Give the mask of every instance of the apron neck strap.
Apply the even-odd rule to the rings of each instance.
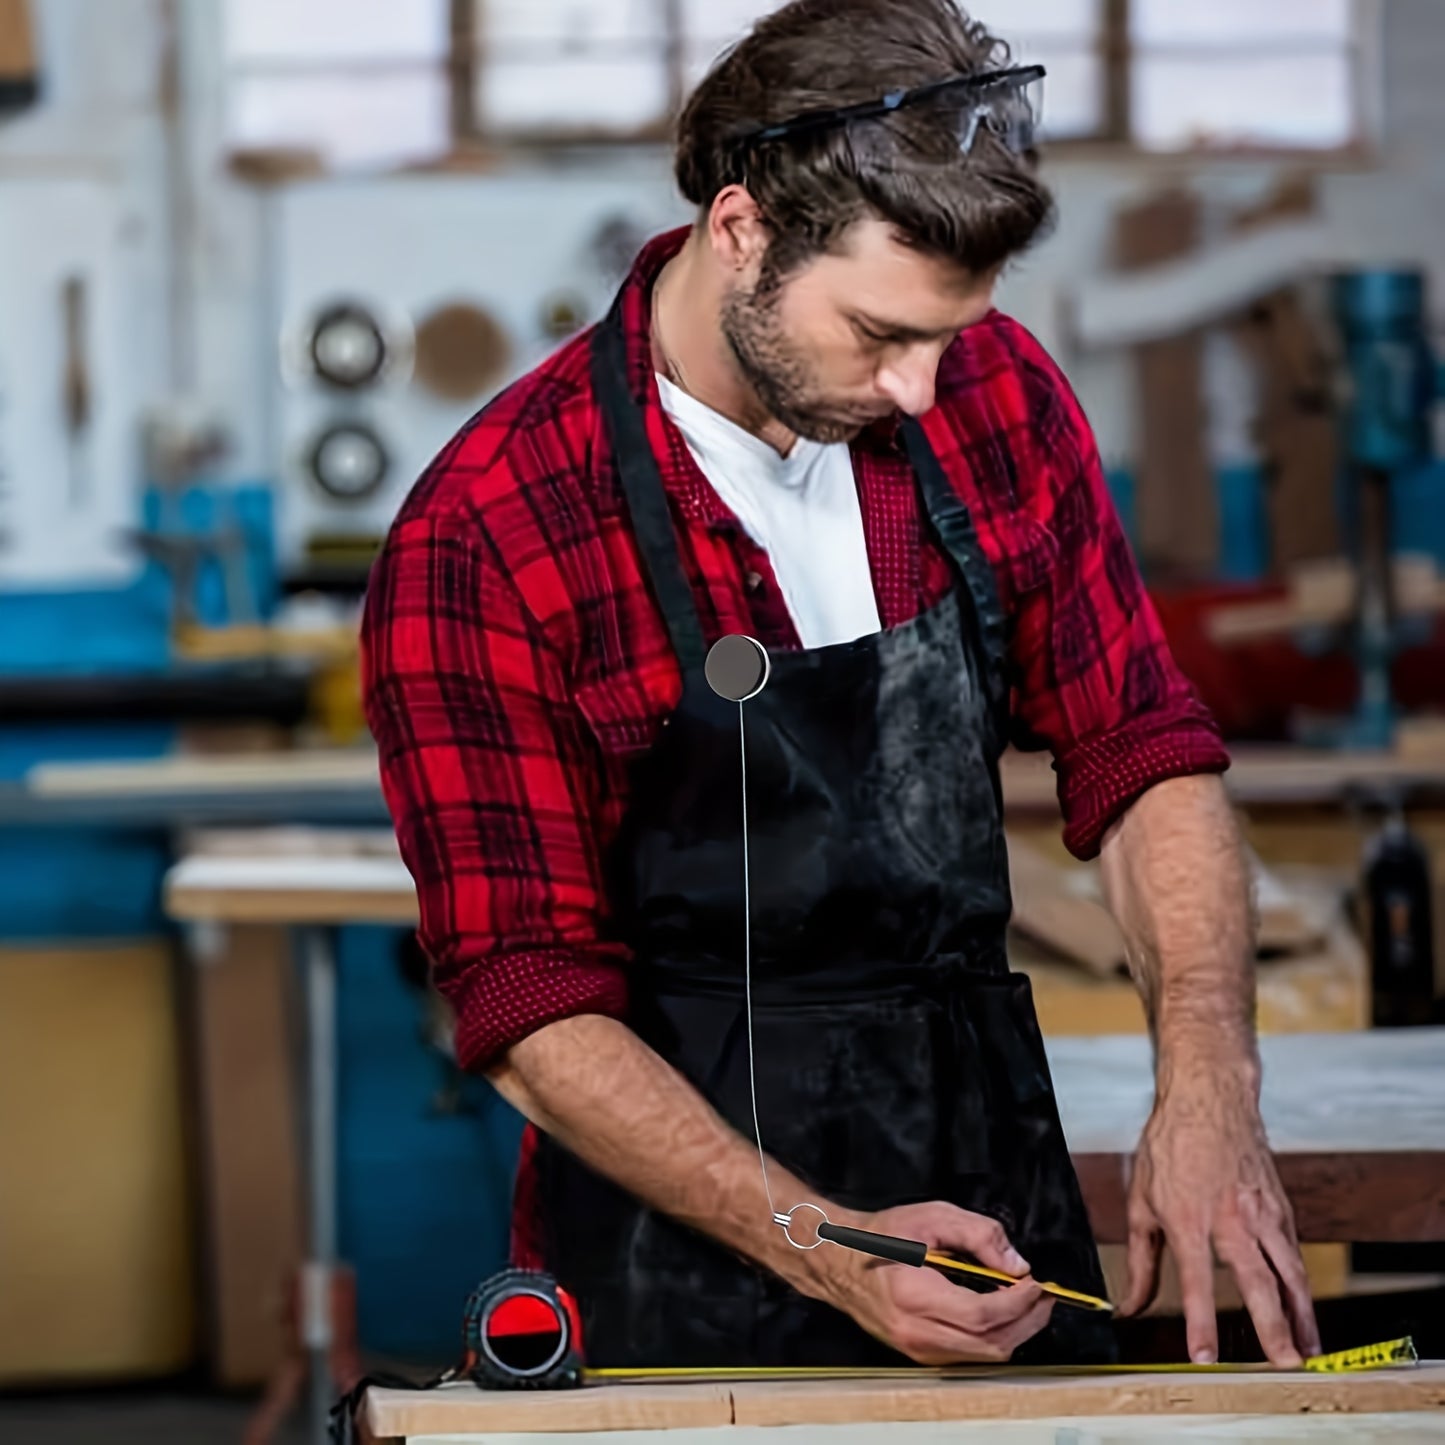
[[[707,650],[701,621],[681,559],[666,490],[647,436],[643,409],[631,388],[621,295],[593,336],[591,363],[593,386],[606,422],[631,523],[648,579],[684,672],[702,667]],[[903,421],[904,440],[933,526],[958,567],[967,591],[977,647],[985,666],[991,701],[1001,707],[1006,696],[1005,667],[1006,648],[1004,619],[991,566],[979,541],[967,506],[949,481],[920,423],[912,417]]]
[[[664,618],[674,648],[685,673],[702,667],[706,658],[706,646],[701,622],[681,558],[664,484],[648,440],[643,409],[632,392],[629,379],[629,361],[620,298],[594,334],[591,356],[592,383],[606,422],[633,531],[654,596]]]
[[[1006,626],[993,569],[981,545],[968,508],[948,478],[919,420],[910,417],[903,419],[903,436],[932,525],[960,572],[971,608],[973,640],[983,664],[990,702],[1000,714],[1007,704],[1006,658],[1007,654]]]

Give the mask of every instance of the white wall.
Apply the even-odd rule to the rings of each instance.
[[[133,521],[138,474],[136,433],[138,413],[164,387],[168,361],[165,153],[158,97],[162,32],[158,0],[46,0],[33,8],[43,60],[43,103],[0,125],[0,466],[5,478],[0,498],[0,584],[51,587],[122,581],[135,574],[140,561],[122,534]],[[86,285],[85,357],[90,373],[93,418],[80,447],[69,448],[61,422],[64,360],[62,286],[73,275]],[[72,469],[80,481],[81,497],[70,497]]]
[[[1445,317],[1445,70],[1445,0],[1380,0],[1381,135],[1378,171],[1338,169],[1321,174],[1320,201],[1343,256],[1377,262],[1426,261],[1436,278],[1436,310]],[[1268,191],[1284,167],[1266,163],[1062,161],[1049,168],[1060,202],[1060,226],[1051,241],[1020,264],[1005,284],[1001,303],[1037,332],[1067,369],[1091,416],[1107,461],[1125,465],[1131,460],[1135,422],[1132,365],[1126,354],[1081,354],[1071,349],[1065,320],[1067,295],[1073,279],[1107,266],[1114,214],[1117,205],[1171,179],[1188,180],[1222,208],[1242,205]],[[203,350],[216,382],[238,363],[235,327],[256,327],[264,312],[253,303],[258,274],[254,219],[248,226],[233,186],[212,192],[212,203],[230,219],[228,240],[210,256],[218,275],[209,293],[211,327]],[[1248,454],[1249,378],[1233,349],[1224,347],[1211,358],[1210,381],[1216,445],[1222,461],[1237,460]],[[635,195],[639,212],[653,211],[658,187],[667,183],[667,156],[660,154],[639,164],[638,158],[591,164],[587,177],[601,183],[612,169],[619,196]],[[245,396],[258,379],[255,369],[238,377],[229,374],[219,394]],[[573,222],[565,187],[558,187],[555,225],[564,229]],[[373,188],[380,208],[408,194],[404,179],[390,193],[384,184]],[[489,185],[484,178],[456,178],[430,184],[473,190]],[[258,449],[243,447],[244,461],[263,467],[275,444]],[[268,356],[275,340],[268,332],[259,343]],[[251,425],[247,437],[261,437],[265,428]],[[398,278],[398,289],[412,289],[412,280]]]

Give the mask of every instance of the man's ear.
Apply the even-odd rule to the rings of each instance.
[[[771,231],[757,203],[744,186],[736,184],[724,188],[715,198],[707,215],[707,232],[714,255],[726,273],[736,275],[758,275],[771,240]]]

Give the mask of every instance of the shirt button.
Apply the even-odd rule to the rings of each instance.
[[[763,578],[762,574],[756,571],[750,571],[746,574],[745,583],[747,591],[751,593],[755,593],[760,590],[763,584]]]

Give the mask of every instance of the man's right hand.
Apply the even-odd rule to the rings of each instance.
[[[804,1293],[841,1309],[877,1338],[920,1363],[1001,1362],[1048,1323],[1053,1303],[1031,1279],[982,1295],[952,1282],[933,1269],[887,1263],[831,1244],[802,1252],[789,1243],[773,1219],[773,1200],[765,1189],[756,1146],[724,1122],[687,1081],[618,1020],[585,1014],[558,1020],[514,1046],[488,1076],[514,1107],[597,1170],[642,1199],[771,1270]],[[932,1249],[960,1251],[1015,1278],[1029,1273],[997,1222],[941,1202],[903,1206],[871,1214],[844,1210],[816,1195],[778,1163],[769,1162],[768,1177],[778,1201],[815,1199],[835,1223],[923,1241]]]
[[[939,1365],[968,1362],[1003,1362],[1049,1323],[1054,1303],[1027,1274],[1028,1268],[996,1221],[938,1201],[835,1220],[863,1229],[925,1242],[932,1249],[964,1253],[987,1266],[1020,1278],[1020,1282],[985,1294],[956,1284],[935,1269],[892,1263],[845,1249],[825,1246],[819,1250],[820,1294],[874,1336],[921,1365]]]

